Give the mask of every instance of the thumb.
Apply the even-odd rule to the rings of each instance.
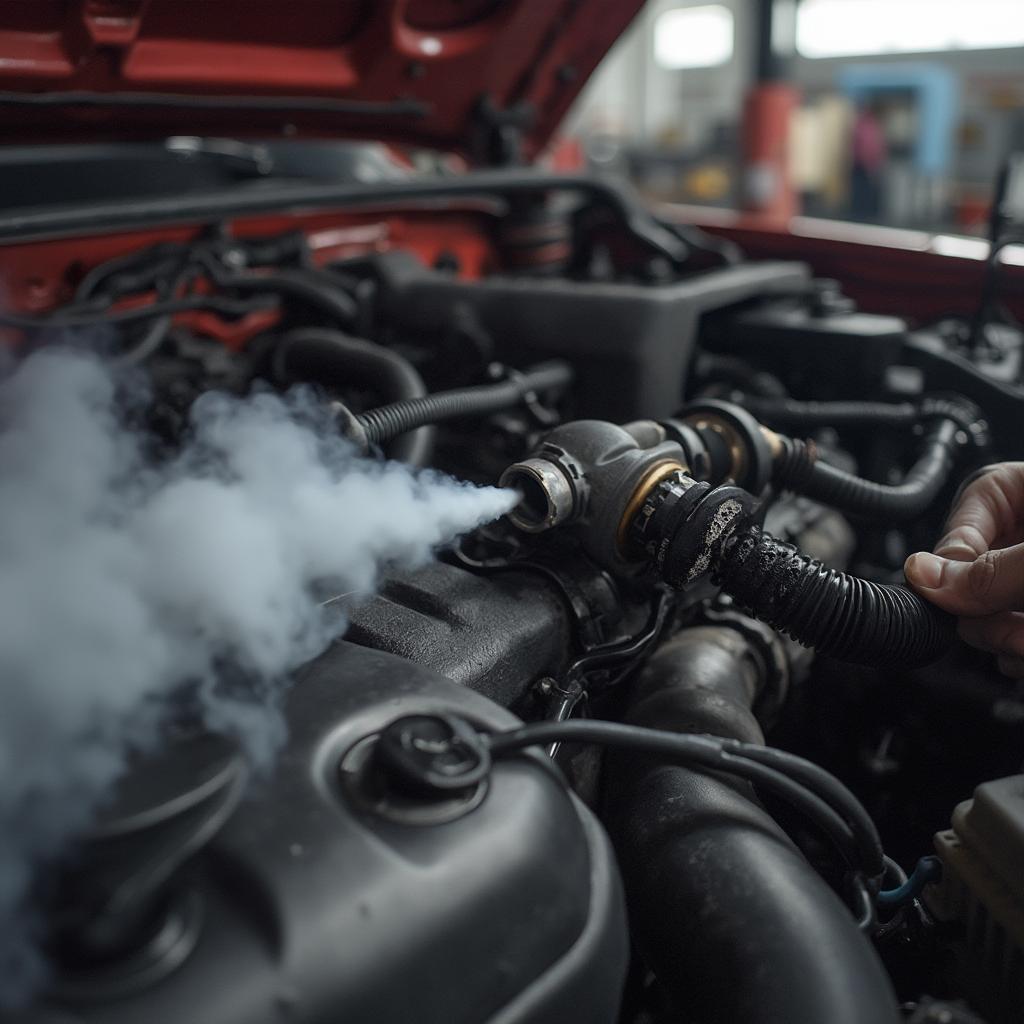
[[[991,614],[995,612],[1024,610],[1024,543],[1010,547],[990,550],[972,561],[958,561],[923,552],[911,555],[904,566],[908,582],[927,599],[953,614],[972,617]]]

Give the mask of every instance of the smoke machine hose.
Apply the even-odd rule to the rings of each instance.
[[[924,664],[939,658],[951,644],[955,634],[955,619],[906,588],[875,583],[828,567],[752,526],[727,539],[715,563],[714,577],[721,587],[760,620],[820,653],[850,662],[876,666],[895,664]]]

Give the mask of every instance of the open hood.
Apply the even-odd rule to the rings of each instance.
[[[279,135],[361,138],[409,144],[462,153],[477,164],[531,159],[545,144],[593,69],[642,6],[641,0],[256,0],[34,0],[0,5],[0,143],[118,139],[149,139],[181,134],[263,138]]]

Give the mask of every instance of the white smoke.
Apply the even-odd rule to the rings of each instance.
[[[370,593],[386,565],[412,566],[427,561],[437,546],[511,509],[515,494],[360,458],[319,420],[308,397],[259,393],[244,400],[208,393],[192,409],[192,436],[181,453],[158,466],[147,454],[147,437],[125,425],[113,375],[95,358],[65,350],[42,350],[0,381],[0,1004],[22,1000],[38,982],[44,965],[33,941],[26,900],[35,866],[54,856],[87,823],[124,769],[131,746],[156,733],[161,711],[187,682],[209,727],[237,736],[252,758],[266,762],[283,739],[278,700],[289,672],[324,648],[344,624],[325,615],[311,585],[323,580],[347,592]],[[229,662],[252,684],[244,694],[218,686],[218,665]]]

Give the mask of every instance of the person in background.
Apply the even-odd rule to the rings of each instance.
[[[850,191],[851,213],[853,219],[860,221],[875,221],[882,215],[883,180],[882,174],[887,158],[887,147],[882,117],[882,104],[876,99],[859,107],[854,120],[851,150],[851,186]]]
[[[913,553],[904,565],[907,581],[924,597],[959,618],[959,633],[967,642],[996,656],[1000,671],[1014,679],[1024,679],[1024,462],[1009,462],[987,467],[968,481],[955,500],[945,533],[932,553]]]

